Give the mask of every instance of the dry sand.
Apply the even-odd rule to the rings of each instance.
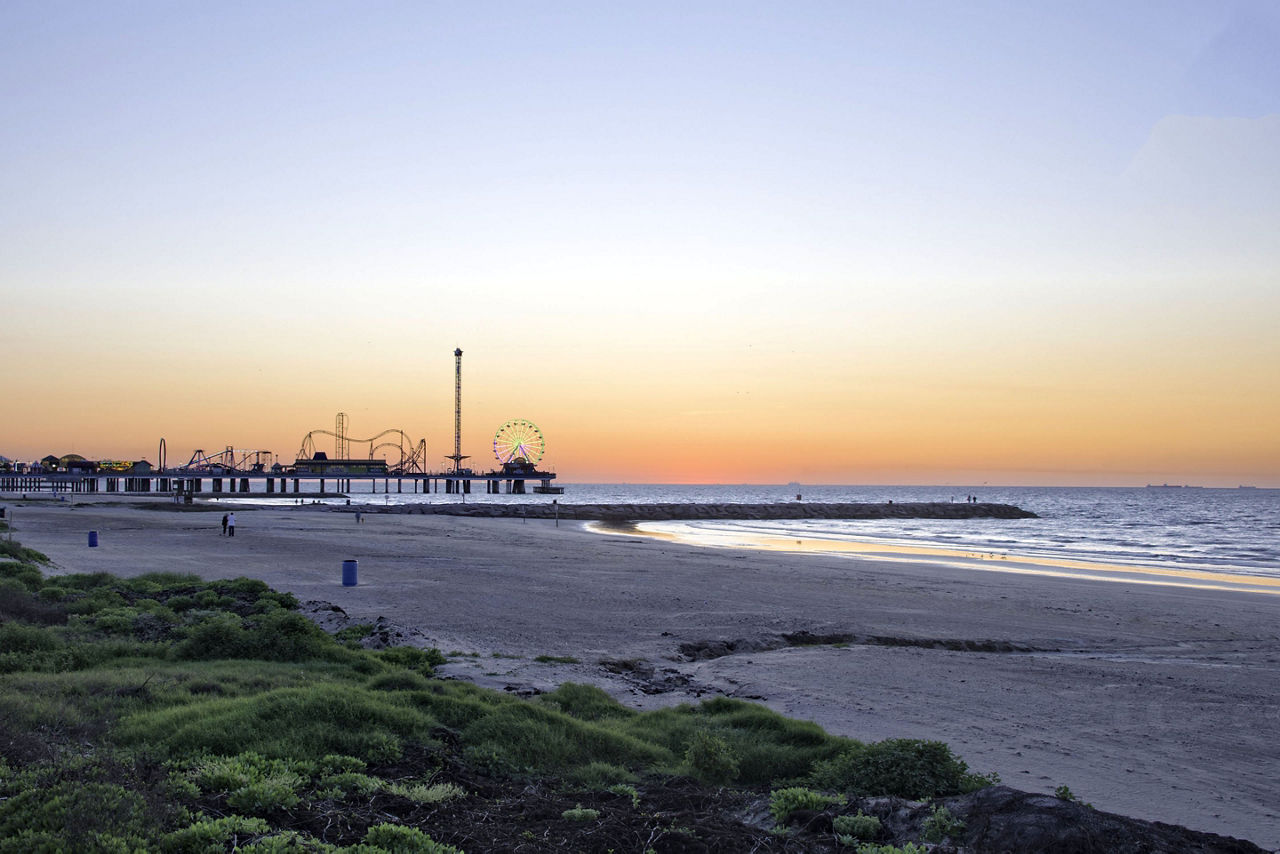
[[[383,618],[421,632],[417,640],[460,655],[442,671],[511,691],[549,688],[562,681],[594,682],[635,706],[648,707],[720,694],[757,700],[787,715],[816,721],[830,732],[868,740],[910,736],[947,741],[976,771],[997,771],[1010,786],[1047,792],[1062,784],[1101,809],[1249,839],[1268,848],[1280,847],[1280,596],[975,571],[935,564],[694,547],[646,537],[597,534],[578,523],[366,513],[358,526],[352,514],[317,507],[237,508],[237,537],[220,537],[221,512],[177,512],[83,502],[46,502],[12,507],[18,540],[49,555],[60,571],[132,574],[162,570],[218,577],[249,575],[304,599],[336,603],[356,622]],[[706,661],[681,661],[679,645],[713,640],[760,639],[799,631],[904,639],[1008,642],[1022,651],[994,652],[860,643],[742,652]],[[650,680],[604,668],[601,659],[645,661],[656,669]],[[341,561],[359,560],[359,586],[341,586]],[[579,664],[536,664],[537,655],[573,657]],[[89,530],[98,531],[100,547],[86,547]]]

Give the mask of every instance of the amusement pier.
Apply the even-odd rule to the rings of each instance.
[[[244,471],[229,467],[158,469],[148,472],[113,473],[77,467],[73,460],[66,471],[48,472],[0,473],[0,493],[145,494],[172,494],[176,499],[200,497],[308,498],[339,497],[350,494],[439,493],[468,494],[482,491],[489,494],[562,494],[564,488],[552,485],[556,473],[539,471],[531,465],[504,464],[501,470],[481,472],[464,469],[445,472],[403,472],[388,467],[384,461],[324,459],[305,461],[305,466],[276,467],[262,471]]]
[[[29,465],[0,459],[0,493],[147,494],[172,495],[176,501],[192,502],[195,497],[314,498],[342,497],[348,494],[432,493],[465,494],[482,491],[488,494],[561,494],[564,489],[553,484],[557,474],[537,468],[545,453],[545,440],[539,427],[524,418],[505,421],[494,434],[493,449],[498,468],[481,472],[462,464],[471,458],[461,453],[462,407],[461,349],[455,349],[454,453],[445,457],[452,466],[428,471],[426,440],[413,441],[402,429],[387,429],[367,439],[351,437],[346,413],[338,412],[333,430],[313,430],[305,435],[293,464],[281,464],[270,451],[228,448],[212,454],[198,448],[185,465],[168,467],[165,439],[160,439],[157,465],[146,461],[92,461],[75,454],[46,457]],[[333,439],[333,456],[317,448],[316,443],[326,437]]]

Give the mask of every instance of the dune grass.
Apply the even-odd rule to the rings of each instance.
[[[36,554],[11,545],[0,565],[0,835],[0,851],[82,850],[93,851],[339,850],[279,824],[285,811],[378,796],[402,798],[420,805],[466,800],[465,789],[429,779],[384,779],[369,769],[393,764],[410,750],[462,763],[476,774],[537,777],[599,792],[659,775],[687,775],[712,784],[775,786],[810,784],[833,791],[928,797],[951,794],[982,783],[943,744],[900,741],[879,747],[829,735],[812,723],[790,720],[755,704],[722,698],[644,713],[623,706],[598,688],[571,683],[529,700],[434,677],[433,668],[445,660],[436,649],[364,650],[349,637],[332,638],[296,611],[297,601],[251,579],[205,582],[193,576],[164,573],[121,579],[104,574],[45,577]],[[430,840],[429,829],[383,825],[370,829],[359,850],[451,850]],[[209,803],[217,803],[221,818],[201,814]]]

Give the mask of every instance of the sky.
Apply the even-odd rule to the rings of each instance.
[[[198,450],[264,449],[291,463],[307,432],[332,428],[340,411],[355,439],[396,428],[425,441],[433,468],[453,452],[454,348],[463,349],[463,452],[487,469],[494,431],[509,418],[535,421],[547,439],[544,465],[566,482],[1136,485],[1155,483],[1280,486],[1280,5],[1271,0],[698,2],[184,2],[180,0],[4,0],[0,5],[0,455],[25,461],[51,454],[155,461],[162,436],[172,465]]]

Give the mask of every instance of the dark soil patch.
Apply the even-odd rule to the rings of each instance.
[[[417,748],[392,764],[371,768],[368,772],[392,781],[424,780],[459,785],[469,793],[466,797],[428,806],[384,792],[369,796],[317,802],[269,817],[274,825],[307,833],[332,845],[357,845],[371,826],[387,822],[418,827],[437,841],[471,852],[644,852],[651,849],[658,854],[681,852],[789,852],[837,850],[814,839],[785,839],[768,833],[767,792],[706,788],[691,780],[679,778],[637,784],[638,806],[629,793],[574,789],[550,780],[494,777],[477,773],[450,753]],[[205,799],[199,806],[212,816],[230,812],[222,796]],[[598,816],[578,821],[564,814],[579,807],[597,811]]]
[[[1094,854],[1105,851],[1120,854],[1264,854],[1263,849],[1244,841],[1097,811],[1084,804],[998,786],[932,803],[885,797],[854,799],[826,810],[793,813],[783,833],[774,829],[767,790],[705,786],[685,777],[635,783],[635,794],[576,788],[548,779],[489,776],[467,766],[453,748],[410,748],[399,760],[368,771],[390,781],[452,783],[468,791],[466,797],[427,806],[386,792],[334,801],[319,801],[268,817],[275,826],[302,831],[332,845],[358,844],[371,826],[387,822],[420,828],[435,840],[471,852],[580,852],[587,854],[654,851],[658,854],[769,852],[847,852],[834,835],[833,818],[861,811],[882,821],[881,845],[921,841],[930,812],[940,803],[964,824],[964,829],[932,850],[959,854]],[[230,812],[222,796],[203,800],[198,806],[212,816]],[[580,808],[598,813],[576,819],[565,812]]]
[[[1004,640],[984,639],[922,638],[917,637],[869,635],[849,632],[831,633],[818,633],[802,630],[796,632],[728,640],[707,640],[682,643],[678,648],[681,659],[688,661],[704,661],[736,654],[770,651],[792,647],[832,645],[850,645],[908,647],[954,651],[992,653],[1054,652],[1059,650],[1036,647]]]
[[[660,671],[652,664],[643,659],[600,659],[599,664],[608,672],[622,676],[644,693],[649,694],[660,694],[687,688],[692,684],[689,677],[672,668],[664,668]]]

